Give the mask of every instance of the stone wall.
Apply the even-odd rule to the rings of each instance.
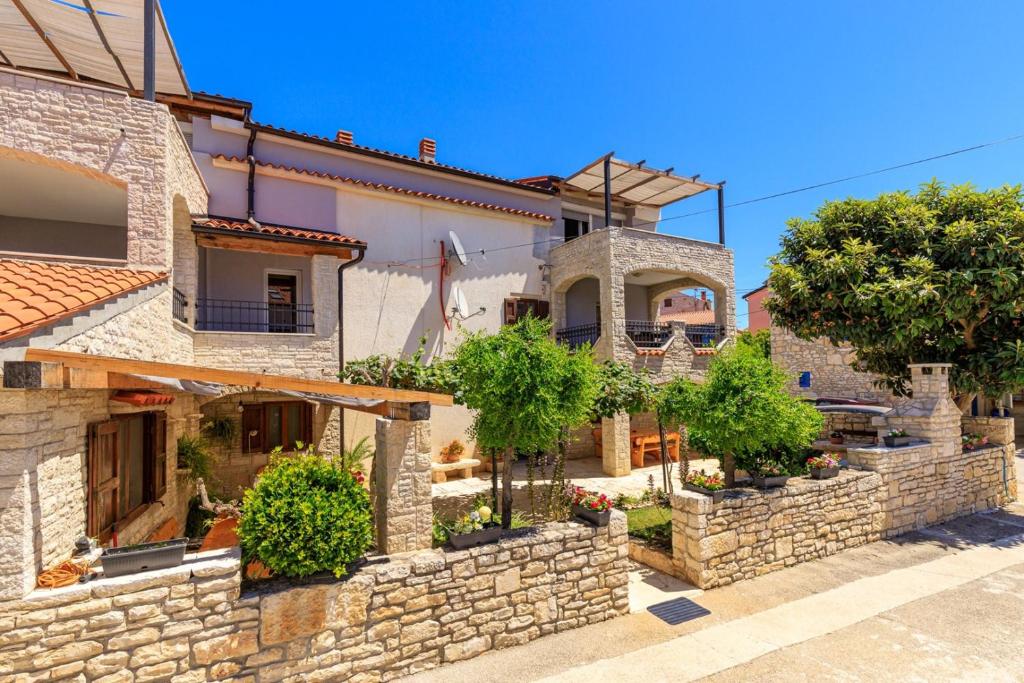
[[[890,405],[894,398],[888,389],[880,389],[873,384],[878,377],[870,373],[859,372],[851,368],[850,364],[854,359],[852,348],[835,346],[825,340],[809,341],[801,340],[786,329],[773,326],[771,330],[771,359],[795,378],[790,387],[791,393],[808,398],[830,397],[855,398]],[[811,371],[811,387],[800,388],[797,379],[801,373]]]
[[[785,487],[763,491],[744,489],[729,492],[721,503],[714,504],[709,496],[685,491],[672,497],[673,515],[673,562],[680,575],[701,588],[722,586],[881,539],[881,477],[876,473],[845,470],[837,478],[826,480],[792,478]]]
[[[0,506],[0,600],[24,595],[31,589],[39,572],[71,556],[75,540],[86,531],[87,445],[89,424],[108,419],[112,412],[135,412],[127,406],[109,402],[110,391],[102,390],[30,390],[0,389]],[[176,394],[175,402],[164,409],[168,416],[167,453],[167,491],[159,504],[151,505],[129,524],[124,524],[118,532],[122,543],[133,543],[144,539],[165,519],[172,516],[182,522],[190,492],[184,478],[176,470],[175,445],[179,434],[196,428],[191,394]]]
[[[329,578],[293,585],[277,580],[241,593],[237,550],[190,555],[182,567],[33,593],[23,600],[0,603],[0,677],[61,678],[76,676],[85,681],[147,680],[203,681],[229,678],[264,683],[286,679],[309,681],[387,680],[618,616],[628,611],[626,517],[617,511],[606,529],[565,522],[516,532],[498,543],[464,551],[427,550],[372,561],[341,581]]]

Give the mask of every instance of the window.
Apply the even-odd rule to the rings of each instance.
[[[110,420],[89,425],[88,460],[87,464],[88,492],[87,526],[89,535],[107,539],[115,524],[133,519],[148,504],[160,499],[166,491],[167,441],[166,415],[160,411],[119,416]]]
[[[513,298],[508,298],[504,300],[504,325],[513,324],[530,313],[533,317],[543,319],[549,317],[549,301],[529,298]]]
[[[663,307],[667,308],[671,308],[673,304],[671,303],[673,302],[672,298],[665,298],[663,302]]]
[[[242,453],[268,453],[280,445],[286,450],[294,450],[296,442],[310,443],[312,439],[312,405],[303,401],[244,404],[242,418]]]
[[[269,332],[286,332],[293,333],[297,331],[298,321],[297,317],[298,289],[298,276],[294,274],[267,272],[267,284],[268,326]]]
[[[589,221],[585,219],[577,218],[564,217],[564,236],[565,242],[588,233],[589,231]]]

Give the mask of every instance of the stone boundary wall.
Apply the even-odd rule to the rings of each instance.
[[[878,376],[871,373],[857,371],[850,367],[853,357],[852,347],[838,347],[823,339],[807,341],[798,338],[787,329],[771,326],[771,360],[782,367],[789,373],[797,377],[804,371],[811,371],[811,387],[801,388],[795,378],[788,390],[795,395],[807,398],[830,397],[843,397],[874,401],[886,405],[891,404],[894,398],[890,391],[875,385]]]
[[[426,550],[391,557],[382,563],[371,562],[344,579],[295,585],[274,581],[242,593],[237,550],[189,555],[184,566],[46,591],[38,590],[21,600],[0,603],[0,680],[77,678],[86,681],[170,680],[176,682],[230,679],[264,683],[286,679],[308,681],[387,680],[618,616],[628,611],[626,515],[615,511],[608,528],[594,528],[576,523],[559,523],[517,532],[501,542],[465,551]]]
[[[685,491],[672,497],[673,517],[673,562],[677,574],[701,588],[723,586],[881,539],[881,478],[876,473],[845,470],[836,478],[825,480],[793,477],[785,487],[770,490],[739,489],[730,491],[721,503],[715,504],[709,496]]]

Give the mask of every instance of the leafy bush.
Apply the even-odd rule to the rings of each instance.
[[[718,457],[722,462],[727,486],[733,485],[736,467],[758,467],[758,460],[789,458],[812,443],[821,430],[824,420],[814,407],[788,394],[785,388],[790,378],[785,372],[750,348],[740,345],[715,357],[711,362],[703,385],[681,378],[666,385],[658,399],[658,415],[667,423],[679,422],[686,425],[691,444],[696,444],[705,452]]]
[[[201,477],[205,482],[210,483],[213,477],[213,457],[205,440],[199,436],[181,435],[177,442],[177,458],[178,468],[188,470],[187,476],[190,481],[195,481]]]
[[[641,372],[636,372],[627,364],[615,361],[607,361],[598,366],[597,379],[598,390],[593,409],[594,418],[610,418],[620,412],[635,414],[650,410],[654,402],[657,390],[648,377],[646,369]]]
[[[450,360],[434,358],[429,364],[424,362],[426,337],[420,337],[418,348],[411,357],[400,356],[396,357],[380,354],[367,357],[363,359],[346,362],[340,377],[345,382],[355,384],[454,394],[458,403],[460,397],[457,365]]]
[[[245,558],[258,559],[278,576],[303,577],[329,570],[337,577],[345,575],[347,565],[363,555],[372,542],[373,529],[368,492],[361,486],[346,467],[323,458],[312,447],[293,456],[275,455],[252,489],[246,491],[238,533]]]
[[[745,330],[739,332],[736,339],[737,346],[745,346],[765,358],[771,358],[771,337],[769,329],[761,329],[756,332],[752,332]]]

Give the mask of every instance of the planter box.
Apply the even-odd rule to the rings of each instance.
[[[909,436],[900,436],[896,437],[890,436],[884,436],[883,439],[885,446],[890,448],[906,446],[910,444],[913,438]]]
[[[810,469],[810,475],[812,479],[828,479],[836,477],[839,473],[840,469],[837,465],[836,467],[824,468],[814,468]]]
[[[146,571],[179,566],[183,561],[188,538],[178,538],[165,541],[104,549],[101,560],[104,576],[114,577]]]
[[[844,442],[844,437],[830,437],[829,440],[830,444],[835,445],[842,445]]]
[[[611,509],[603,511],[597,511],[574,505],[572,505],[572,512],[574,516],[594,526],[600,527],[604,527],[608,525],[611,513]]]
[[[720,503],[724,498],[725,490],[723,489],[713,491],[690,484],[684,484],[684,489],[688,491],[711,497],[714,503]]]
[[[789,478],[789,475],[769,476],[752,475],[753,485],[754,487],[764,489],[781,487],[785,486]]]
[[[451,534],[449,537],[449,542],[454,549],[461,550],[486,544],[496,542],[500,539],[502,529],[499,524],[492,523],[480,530],[462,534]]]

